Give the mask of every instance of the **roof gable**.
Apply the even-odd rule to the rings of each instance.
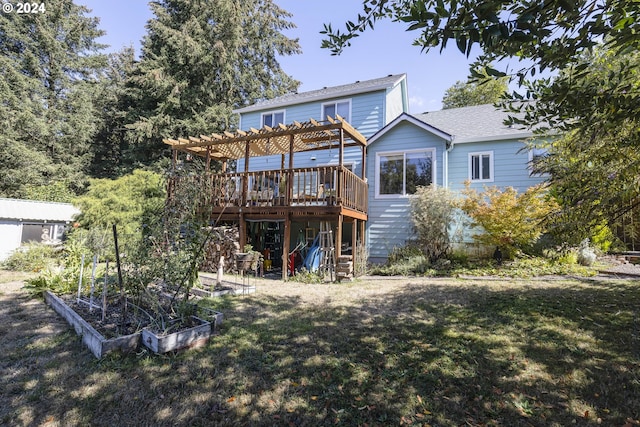
[[[242,113],[280,108],[287,106],[310,102],[349,96],[377,91],[392,88],[401,82],[406,79],[406,74],[397,74],[375,79],[363,81],[357,81],[354,83],[330,87],[299,93],[291,93],[268,100],[261,101],[245,107],[233,110],[234,113]]]
[[[407,113],[403,113],[368,139],[368,144],[372,144],[400,123],[405,121],[414,124],[414,125],[443,139],[447,142],[447,146],[452,140],[452,136],[449,134]]]

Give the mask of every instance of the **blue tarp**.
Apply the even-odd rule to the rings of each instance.
[[[321,252],[319,245],[319,234],[314,240],[312,245],[309,249],[303,263],[303,265],[308,272],[314,272],[318,270],[320,262]]]

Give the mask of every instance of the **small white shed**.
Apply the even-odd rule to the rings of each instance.
[[[61,203],[0,198],[0,261],[5,260],[12,252],[23,244],[30,242],[59,243],[65,230],[80,211],[70,203]]]

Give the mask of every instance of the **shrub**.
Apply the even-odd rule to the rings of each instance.
[[[416,244],[410,244],[402,247],[394,247],[390,252],[387,261],[384,265],[376,265],[371,267],[371,274],[378,275],[401,275],[426,274],[430,269],[430,263],[421,249]]]
[[[31,243],[15,250],[3,264],[3,267],[9,270],[16,271],[40,272],[55,264],[60,252],[59,248],[39,243]]]
[[[456,199],[447,188],[430,186],[428,187],[418,187],[414,197],[410,198],[411,210],[411,218],[416,234],[416,242],[429,261],[432,262],[445,256],[449,252],[451,242],[450,233],[450,227],[454,220],[456,209]]]
[[[136,239],[148,225],[161,216],[165,201],[164,176],[149,171],[135,170],[132,174],[124,176],[114,180],[106,179],[92,179],[87,192],[76,199],[75,203],[81,210],[78,220],[83,229],[110,230],[113,224],[117,224],[119,235],[119,243],[127,246],[136,244],[136,242],[129,242],[129,237]],[[109,233],[105,237],[109,239]]]
[[[545,187],[541,185],[532,187],[520,195],[512,186],[502,190],[496,187],[486,187],[484,192],[480,193],[470,187],[468,183],[462,193],[466,196],[461,203],[461,208],[473,221],[472,225],[482,227],[482,233],[473,236],[478,242],[491,246],[500,247],[507,258],[512,258],[517,251],[530,249],[545,230],[544,220],[558,209],[558,204],[548,194]]]

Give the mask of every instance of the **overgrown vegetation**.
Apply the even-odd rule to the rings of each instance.
[[[50,245],[33,243],[25,245],[13,251],[10,255],[2,264],[2,268],[14,271],[40,272],[55,265],[60,249]]]
[[[547,252],[548,257],[520,257],[513,260],[498,264],[492,259],[471,259],[463,253],[455,253],[434,263],[430,262],[418,248],[410,246],[394,249],[387,263],[383,265],[376,265],[370,266],[369,273],[373,275],[390,276],[417,276],[438,277],[487,276],[521,278],[528,278],[549,275],[566,275],[586,277],[594,276],[597,272],[598,264],[589,267],[578,264],[578,249],[573,247],[570,251],[560,252],[554,249]]]
[[[293,425],[300,426],[361,425],[505,426],[630,425],[640,423],[640,347],[638,313],[640,289],[636,281],[605,280],[501,281],[422,279],[358,281],[338,286],[258,282],[258,293],[242,297],[208,300],[208,304],[226,315],[220,333],[201,349],[155,357],[146,352],[122,356],[116,354],[97,362],[64,321],[41,303],[23,299],[19,294],[0,295],[2,374],[0,378],[0,423],[8,425],[177,425]],[[29,310],[29,321],[22,315]]]

